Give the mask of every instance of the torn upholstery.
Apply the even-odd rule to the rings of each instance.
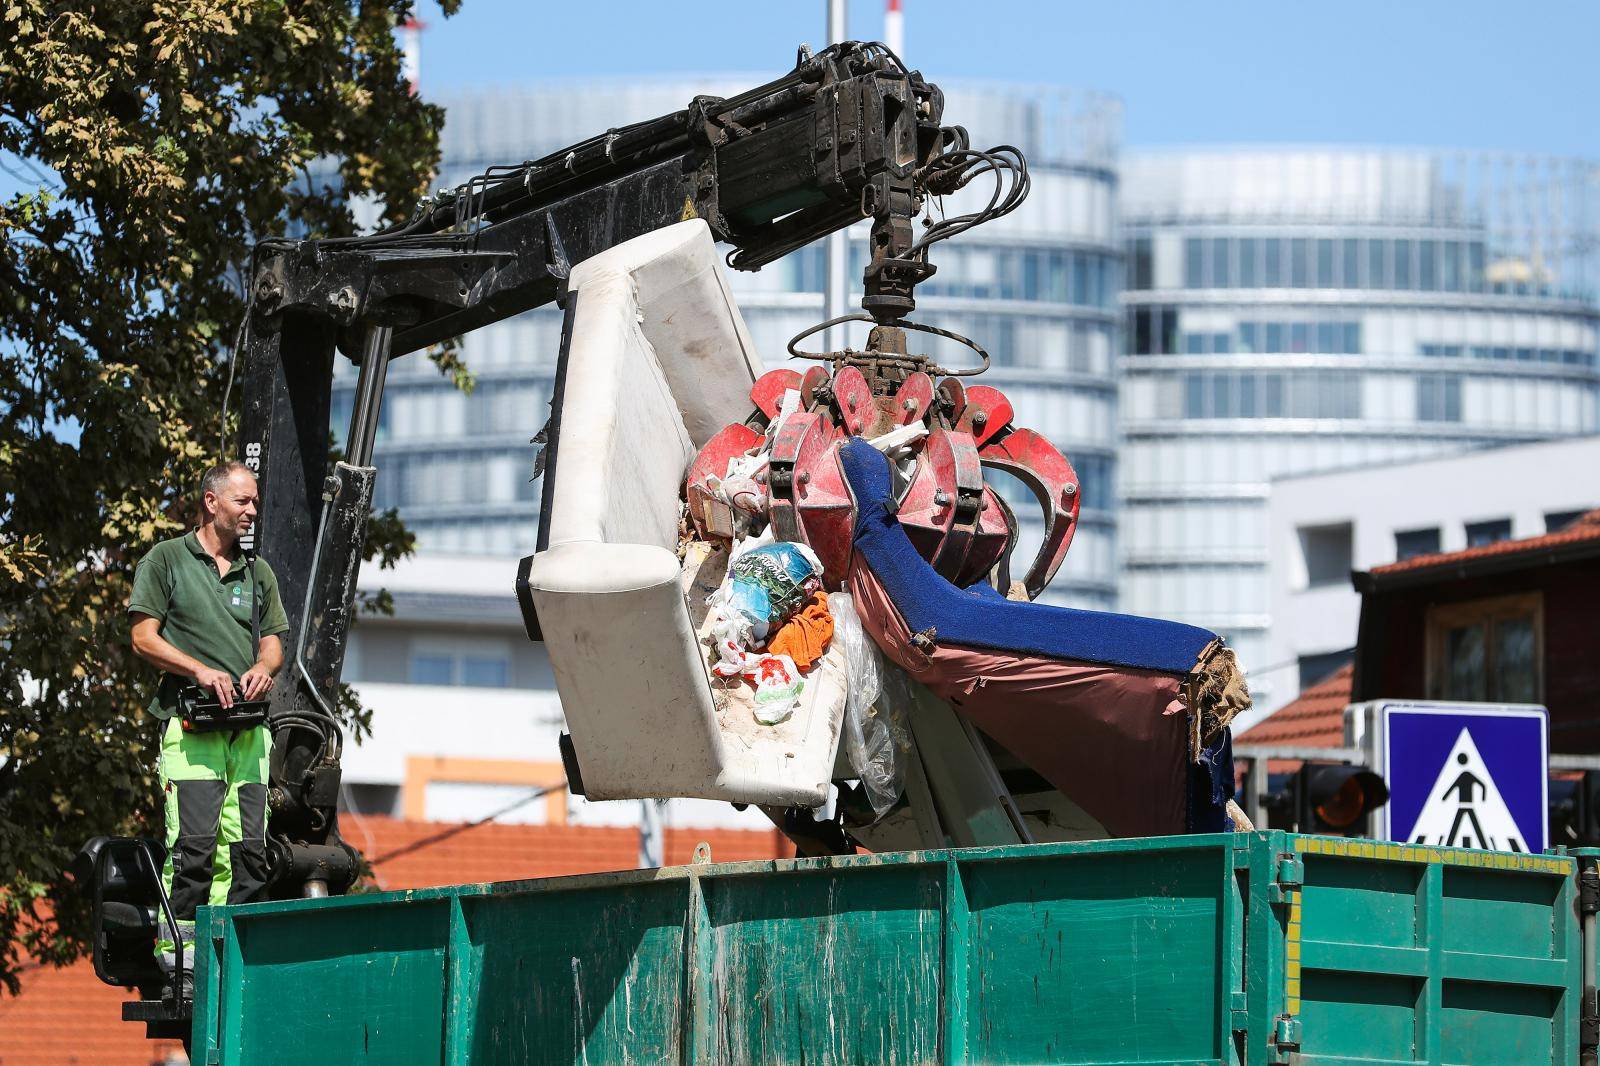
[[[895,516],[888,460],[858,438],[841,446],[840,465],[857,507],[848,582],[864,625],[887,656],[1055,786],[1118,837],[1227,829],[1223,806],[1232,791],[1231,757],[1223,702],[1244,692],[1230,653],[1219,657],[1220,638],[1205,629],[1169,621],[1011,601],[959,589],[940,576],[916,551]],[[1199,696],[1218,704],[1195,712],[1186,701]]]

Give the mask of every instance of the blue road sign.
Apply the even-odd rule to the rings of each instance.
[[[1548,842],[1548,726],[1545,708],[1525,705],[1455,704],[1384,701],[1376,706],[1380,765],[1391,796],[1381,811],[1378,837],[1414,844],[1476,848],[1530,853],[1544,851]]]

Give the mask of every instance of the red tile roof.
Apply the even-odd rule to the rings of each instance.
[[[1351,698],[1353,665],[1347,664],[1325,679],[1304,690],[1297,698],[1236,738],[1236,743],[1250,745],[1291,745],[1317,747],[1341,747],[1344,741],[1343,712]]]
[[[359,820],[346,816],[340,822],[345,836],[366,852],[384,889],[398,889],[632,869],[637,863],[638,834],[634,828],[488,824],[475,826],[414,822],[372,816]],[[186,1061],[177,1042],[147,1042],[141,1025],[120,1021],[124,991],[98,982],[87,959],[61,969],[36,965],[22,974],[22,993],[13,999],[0,991],[0,1066],[149,1066]],[[700,840],[710,844],[713,862],[793,857],[793,847],[775,830],[667,829],[664,856],[669,864],[687,863]]]
[[[87,959],[67,967],[32,966],[21,975],[21,992],[15,999],[0,991],[0,1066],[145,1066],[186,1061],[180,1044],[172,1041],[152,1042],[145,1039],[143,1025],[121,1021],[121,1005],[128,997],[122,990],[100,983]]]
[[[1600,508],[1585,514],[1563,530],[1554,533],[1514,540],[1506,540],[1452,552],[1444,552],[1415,556],[1405,560],[1372,568],[1371,573],[1375,575],[1386,575],[1464,563],[1485,558],[1545,550],[1592,541],[1600,542]]]
[[[376,886],[386,889],[414,888],[493,881],[503,881],[630,869],[637,865],[638,833],[634,828],[545,825],[484,824],[478,827],[371,817],[358,821],[347,815],[341,817],[341,829],[347,840],[362,848],[373,868]],[[777,830],[667,829],[664,856],[669,865],[690,862],[695,845],[703,840],[711,846],[713,862],[793,856],[792,846]]]

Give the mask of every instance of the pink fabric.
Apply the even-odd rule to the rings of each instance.
[[[1116,836],[1181,834],[1188,830],[1189,725],[1187,713],[1168,713],[1179,694],[1181,678],[1166,673],[937,644],[931,656],[911,644],[908,627],[869,566],[858,556],[852,562],[848,583],[865,629],[892,660],[1066,795]]]

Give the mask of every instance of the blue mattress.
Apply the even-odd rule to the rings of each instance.
[[[863,439],[853,438],[841,447],[840,465],[855,502],[854,550],[864,557],[913,632],[935,629],[937,642],[1009,653],[1187,674],[1216,635],[1207,630],[1173,621],[1007,600],[992,590],[962,590],[944,579],[916,550],[896,519],[889,460]]]

